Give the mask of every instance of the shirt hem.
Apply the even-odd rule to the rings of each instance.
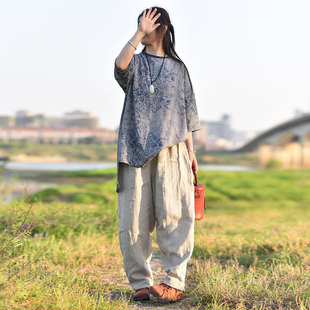
[[[121,188],[120,186],[118,177],[119,173],[119,163],[124,163],[132,166],[136,168],[142,168],[144,167],[155,157],[164,149],[168,148],[185,141],[188,138],[184,138],[186,139],[178,140],[178,141],[167,146],[161,149],[153,156],[143,163],[142,166],[136,166],[127,162],[123,161],[124,160],[117,161],[117,183],[116,192],[118,193]]]

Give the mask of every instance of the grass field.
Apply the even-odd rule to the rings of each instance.
[[[207,208],[204,219],[195,223],[195,248],[188,266],[186,288],[186,303],[179,303],[178,308],[183,309],[310,309],[310,170],[278,170],[274,171],[230,172],[218,171],[198,171],[199,182],[206,185]],[[70,185],[44,190],[30,197],[0,206],[0,309],[131,309],[137,306],[130,299],[131,291],[124,274],[118,240],[117,198],[115,190],[115,169],[84,173],[85,185]],[[87,176],[108,178],[104,183],[87,183]],[[173,307],[167,304],[163,309]]]
[[[40,157],[58,155],[72,161],[106,161],[115,162],[117,155],[117,147],[116,143],[96,144],[44,144],[27,141],[14,141],[6,142],[0,141],[0,155],[5,156],[10,156],[22,154],[30,156],[42,156]],[[248,154],[233,154],[223,151],[211,152],[211,155],[202,148],[197,150],[197,158],[199,163],[209,164],[240,165],[256,167],[260,166],[257,156],[250,153]]]
[[[116,161],[116,154],[117,146],[115,143],[97,144],[42,144],[29,141],[14,141],[6,142],[0,141],[0,155],[9,156],[21,154],[25,154],[29,156],[41,156],[41,157],[54,155],[58,155],[66,158],[72,161]]]

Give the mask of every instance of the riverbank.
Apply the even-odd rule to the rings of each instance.
[[[26,188],[28,194],[34,194],[39,191],[44,189],[56,187],[69,184],[80,185],[84,184],[86,182],[101,183],[105,182],[116,174],[116,168],[110,168],[112,169],[92,170],[70,171],[51,171],[29,170],[20,170],[0,169],[0,190],[0,203],[8,203],[16,199],[21,199],[26,197]]]
[[[22,153],[21,154],[13,155],[10,156],[10,162],[30,162],[34,163],[45,162],[68,162],[69,160],[68,158],[61,156],[57,155],[51,156],[41,156],[29,155]]]
[[[116,162],[117,156],[117,144],[75,144],[71,145],[65,144],[41,144],[28,141],[24,141],[0,142],[0,155],[9,156],[10,160],[21,161],[43,162],[45,158],[52,162],[78,161],[81,162],[100,162],[104,161],[108,162]],[[235,154],[227,153],[224,151],[219,151],[215,154],[210,154],[203,149],[197,149],[197,159],[200,164],[231,165],[247,166],[255,168],[259,167],[258,157],[253,154]]]
[[[83,184],[83,182],[105,182],[107,178],[116,175],[116,163],[107,163],[103,162],[99,163],[82,162],[49,163],[44,162],[40,163],[18,162],[8,162],[5,169],[1,168],[0,175],[0,186],[2,176],[2,183],[7,184],[7,189],[0,199],[3,203],[7,203],[15,199],[20,199],[25,196],[24,186],[28,184],[28,190],[30,194],[33,194],[40,190],[51,187],[68,184]],[[251,167],[214,165],[199,165],[199,169],[204,170],[215,170],[248,171],[253,169]]]
[[[4,156],[8,156],[10,160],[16,159],[16,161],[31,161],[27,159],[30,159],[37,162],[44,160],[40,158],[47,158],[51,161],[92,161],[116,161],[116,155],[117,147],[116,143],[106,144],[46,144],[34,143],[30,141],[21,141],[1,142],[0,140],[0,155]]]
[[[8,245],[5,251],[0,252],[0,308],[7,309],[65,309],[216,309],[308,309],[310,305],[309,289],[310,269],[310,170],[254,171],[200,171],[198,176],[201,183],[206,185],[206,209],[204,219],[195,223],[195,248],[187,270],[185,300],[175,304],[161,304],[155,299],[142,303],[131,301],[133,291],[127,281],[123,268],[118,236],[117,196],[115,192],[116,173],[115,169],[107,172],[107,182],[88,182],[85,174],[83,184],[69,184],[43,190],[33,195],[28,200],[24,199],[8,205],[0,205],[0,244]],[[156,233],[152,234],[155,253],[152,262],[155,284],[159,283],[164,276],[159,249],[156,245]],[[31,229],[9,243],[14,232],[21,227],[21,232]],[[27,212],[29,206],[33,206],[24,224],[23,217]]]

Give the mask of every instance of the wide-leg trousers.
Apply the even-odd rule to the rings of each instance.
[[[134,290],[145,287],[153,286],[153,278],[150,263],[152,252],[152,245],[151,232],[156,228],[157,243],[162,253],[163,266],[168,276],[161,282],[184,291],[187,263],[192,254],[194,243],[194,193],[193,174],[185,142],[183,141],[173,146],[163,149],[144,167],[138,168],[120,162],[119,171],[119,180],[121,189],[118,193],[119,237],[125,271],[130,284]]]

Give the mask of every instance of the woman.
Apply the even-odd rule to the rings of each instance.
[[[117,182],[120,247],[123,255],[124,268],[130,284],[135,291],[133,296],[134,300],[149,300],[151,294],[165,300],[174,301],[181,299],[184,295],[185,279],[187,263],[192,253],[194,242],[194,195],[193,172],[197,173],[198,167],[193,149],[192,132],[200,129],[194,93],[187,68],[175,52],[174,30],[167,11],[159,6],[144,10],[138,17],[138,28],[134,35],[126,44],[115,61],[114,68],[115,78],[126,94],[119,130],[117,162]],[[157,243],[161,249],[163,262],[167,275],[160,285],[154,286],[150,262],[152,253],[151,234],[156,225]],[[141,53],[133,54],[140,42],[145,46]]]

